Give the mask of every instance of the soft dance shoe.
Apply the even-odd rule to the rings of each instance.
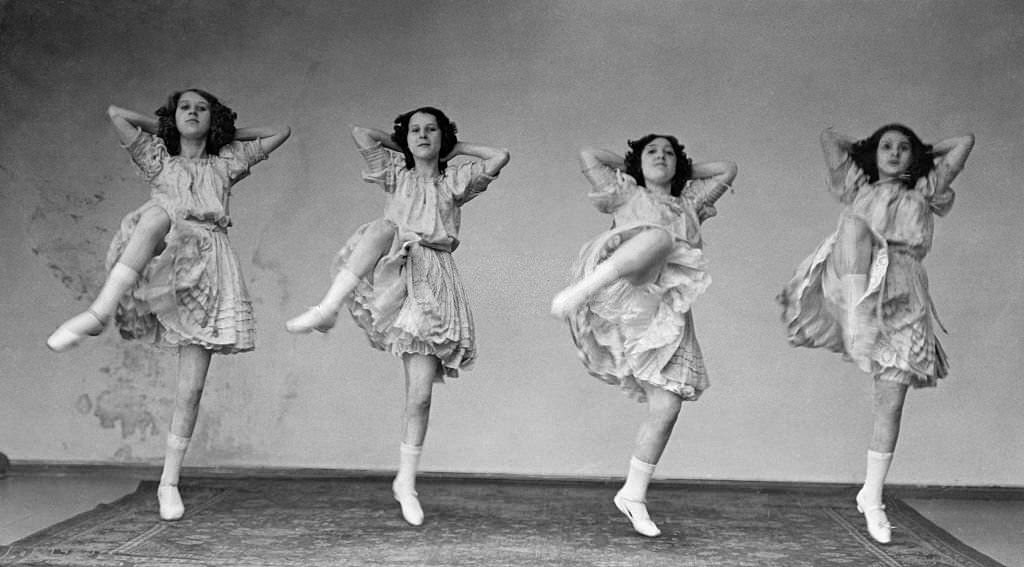
[[[325,333],[334,327],[338,316],[337,312],[330,313],[317,305],[310,308],[302,314],[291,319],[286,322],[286,328],[288,332],[299,334],[305,334],[315,330],[322,333]]]
[[[415,526],[421,526],[425,517],[419,501],[417,492],[396,488],[393,484],[393,495],[395,499],[400,504],[403,517],[408,524]]]
[[[184,515],[184,507],[177,485],[160,485],[157,492],[159,507],[159,514],[162,520],[169,521],[179,520]]]
[[[71,318],[58,327],[48,338],[46,342],[47,346],[55,352],[63,352],[76,346],[87,336],[99,336],[106,326],[106,322],[90,309]]]
[[[647,537],[658,537],[662,532],[650,518],[644,501],[633,500],[622,496],[621,492],[616,494],[613,501],[616,506],[630,521],[633,527],[636,532]]]
[[[884,544],[890,543],[892,526],[889,522],[886,514],[884,505],[869,505],[865,503],[862,497],[862,493],[858,493],[856,498],[857,510],[865,516],[868,531],[872,538],[878,542]]]

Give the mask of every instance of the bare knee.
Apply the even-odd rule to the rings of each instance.
[[[672,251],[674,244],[674,238],[668,231],[661,229],[647,229],[633,238],[640,238],[639,242],[643,242],[644,248],[654,255],[666,255]]]
[[[391,241],[394,237],[397,231],[397,226],[391,221],[387,219],[379,219],[369,224],[363,235],[363,237],[377,244],[383,245]]]
[[[150,259],[162,252],[164,245],[164,240],[171,227],[171,222],[166,212],[158,207],[150,207],[141,214],[135,227],[119,259],[120,262],[136,270],[141,272]]]
[[[410,394],[406,402],[406,411],[407,415],[429,415],[432,401],[430,394],[423,394],[410,392]]]
[[[681,398],[674,394],[663,390],[659,390],[660,394],[649,395],[648,412],[648,420],[651,425],[660,429],[670,430],[674,427],[681,409]]]
[[[187,414],[195,414],[198,410],[199,405],[203,394],[203,388],[192,388],[179,392],[176,404],[176,409],[180,412]]]
[[[900,422],[904,405],[902,400],[897,401],[888,399],[879,401],[876,397],[875,407],[875,414],[879,417],[888,421]]]
[[[159,207],[153,206],[142,212],[136,226],[136,231],[148,236],[157,237],[162,238],[170,229],[171,223],[171,219],[163,209]]]
[[[647,229],[634,236],[621,246],[610,259],[622,275],[635,285],[645,283],[657,275],[661,268],[662,264],[674,248],[674,238],[667,231],[660,229]]]
[[[906,390],[906,386],[898,383],[881,380],[876,380],[874,399],[874,409],[876,416],[885,419],[898,422],[901,418],[905,402]]]

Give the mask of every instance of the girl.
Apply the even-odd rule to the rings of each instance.
[[[399,469],[391,488],[407,523],[421,526],[424,515],[415,490],[416,472],[428,422],[433,382],[457,376],[460,369],[469,367],[475,357],[474,327],[466,296],[452,254],[459,244],[460,208],[485,190],[510,159],[506,150],[458,141],[456,126],[441,110],[424,106],[396,117],[393,134],[371,128],[355,127],[352,135],[369,168],[362,174],[365,181],[378,184],[388,194],[384,217],[361,226],[336,256],[332,283],[320,303],[285,324],[292,333],[325,332],[333,327],[341,307],[346,303],[356,323],[366,332],[373,346],[403,358],[406,397]],[[478,159],[448,167],[447,160],[460,154]]]
[[[934,325],[941,327],[928,292],[928,280],[922,262],[932,246],[934,215],[944,216],[955,201],[951,182],[959,174],[974,144],[973,134],[952,138],[929,147],[912,130],[898,123],[881,127],[867,139],[856,141],[826,128],[820,138],[829,172],[828,187],[845,206],[836,230],[804,261],[778,297],[792,346],[823,347],[842,354],[874,377],[874,430],[867,454],[867,467],[864,485],[855,498],[858,510],[864,514],[870,535],[881,544],[891,541],[891,528],[882,505],[882,491],[899,432],[902,411],[908,386],[935,386],[948,372],[946,356],[934,333]]]
[[[645,503],[648,484],[668,441],[684,400],[696,400],[709,385],[689,306],[710,284],[702,251],[700,223],[716,214],[713,205],[730,185],[738,172],[733,162],[692,163],[675,137],[651,134],[630,143],[625,158],[605,150],[583,149],[580,154],[584,173],[595,190],[589,195],[599,210],[613,216],[612,228],[583,246],[575,267],[575,283],[555,296],[550,310],[555,317],[568,318],[573,339],[588,373],[647,403],[648,415],[638,435],[624,486],[613,499],[616,506],[631,522],[636,532],[652,538],[661,533],[648,514]]]
[[[251,304],[241,275],[239,263],[226,234],[230,224],[228,203],[231,187],[249,174],[251,166],[265,159],[290,136],[290,128],[235,128],[235,113],[209,93],[197,88],[173,93],[153,118],[111,105],[107,112],[122,143],[151,187],[151,200],[124,218],[107,254],[108,276],[95,300],[86,311],[66,321],[47,339],[47,346],[59,353],[74,347],[87,336],[99,336],[114,315],[122,337],[148,340],[176,347],[179,354],[177,399],[167,439],[164,466],[158,489],[160,517],[167,521],[181,518],[185,510],[177,487],[182,461],[195,425],[198,409],[212,354],[245,352],[254,348],[255,330]]]

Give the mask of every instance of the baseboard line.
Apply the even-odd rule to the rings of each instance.
[[[337,469],[331,468],[261,467],[218,466],[214,467],[186,467],[182,473],[183,477],[290,479],[313,479],[390,480],[394,474],[393,470]],[[851,483],[730,479],[657,478],[652,482],[660,488],[695,490],[729,489],[762,492],[793,492],[813,494],[828,494],[855,490],[859,485]],[[83,475],[99,475],[158,480],[161,466],[153,464],[120,464],[85,462],[12,461],[7,474],[14,476],[43,475],[58,476]],[[622,477],[462,472],[423,471],[418,476],[426,481],[495,482],[511,484],[587,485],[616,484],[622,482]],[[1024,500],[1024,486],[936,485],[886,484],[886,494],[896,497],[926,499],[934,498],[1000,500]]]

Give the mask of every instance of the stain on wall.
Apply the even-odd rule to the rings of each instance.
[[[98,292],[105,275],[104,262],[105,246],[113,236],[108,227],[96,225],[95,210],[106,199],[102,193],[82,194],[62,193],[41,180],[38,185],[40,203],[30,217],[29,234],[31,242],[31,249],[74,298],[79,300],[90,299]]]
[[[101,368],[100,372],[108,378],[109,382],[104,390],[94,394],[95,401],[93,414],[103,428],[119,428],[122,439],[129,440],[145,441],[152,436],[158,436],[165,427],[174,399],[159,397],[161,383],[167,379],[173,379],[174,373],[167,377],[162,367],[163,360],[157,356],[154,348],[139,344],[129,344],[118,350],[121,359],[114,364]]]

